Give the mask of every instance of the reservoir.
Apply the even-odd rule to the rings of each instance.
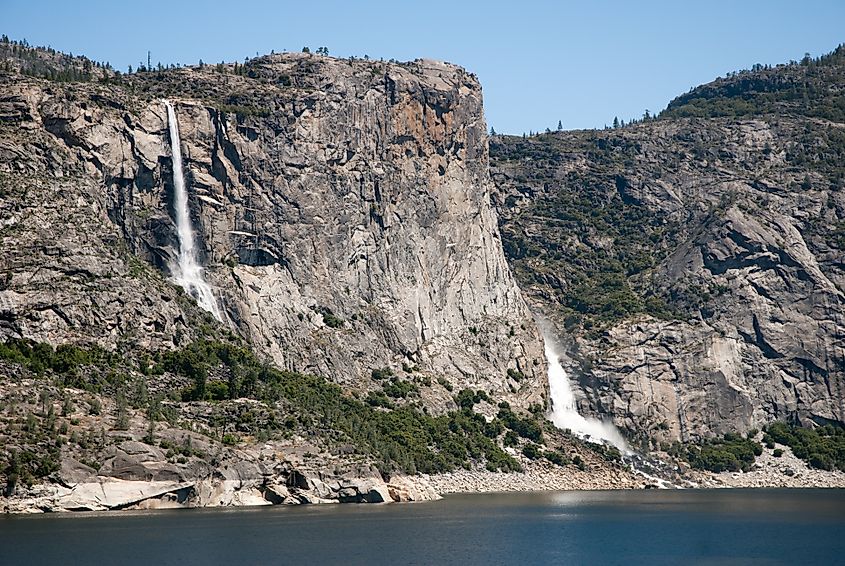
[[[435,502],[380,505],[337,505],[96,513],[0,517],[0,564],[138,564],[208,565],[213,564],[458,564],[462,566],[500,564],[845,564],[845,490],[708,490],[648,491],[560,492],[454,495]]]

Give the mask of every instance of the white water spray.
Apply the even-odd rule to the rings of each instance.
[[[560,363],[560,356],[557,344],[552,339],[544,328],[545,356],[548,364],[548,377],[552,404],[552,408],[549,418],[558,428],[567,429],[580,438],[597,443],[605,441],[619,449],[623,455],[631,454],[631,450],[620,433],[613,424],[596,419],[582,416],[578,413],[574,395],[568,376]]]
[[[222,320],[215,298],[210,287],[203,277],[203,269],[197,261],[194,236],[191,223],[187,192],[184,180],[182,165],[181,145],[177,119],[173,107],[169,101],[164,100],[167,111],[172,157],[175,212],[179,246],[178,264],[170,267],[176,282],[189,294],[196,300],[200,307],[209,312],[218,320]]]

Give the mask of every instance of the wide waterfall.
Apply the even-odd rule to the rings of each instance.
[[[553,340],[550,330],[541,325],[544,334],[545,350],[548,367],[548,377],[552,406],[549,418],[558,428],[568,429],[577,436],[586,440],[598,443],[605,441],[616,447],[624,454],[630,454],[631,450],[620,433],[614,425],[594,418],[584,417],[578,413],[574,395],[568,376],[560,362],[560,355],[557,343]]]
[[[218,320],[222,320],[216,300],[209,285],[204,279],[203,270],[197,260],[195,243],[188,202],[188,197],[183,174],[182,163],[181,145],[177,118],[173,107],[169,101],[164,101],[167,111],[172,156],[173,174],[175,218],[179,242],[178,264],[171,266],[171,270],[177,283],[196,300],[200,307],[209,312]]]

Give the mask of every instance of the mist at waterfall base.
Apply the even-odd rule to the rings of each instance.
[[[583,416],[578,413],[574,394],[568,377],[560,362],[559,347],[549,335],[549,332],[544,330],[545,353],[548,366],[548,377],[552,406],[549,418],[559,429],[568,429],[577,436],[585,440],[597,443],[605,441],[619,449],[622,454],[629,455],[631,451],[623,437],[613,424],[593,418]]]
[[[199,306],[210,313],[218,320],[222,320],[215,298],[210,287],[204,278],[203,269],[197,261],[195,244],[182,166],[181,143],[179,133],[178,123],[173,106],[168,100],[163,101],[167,111],[171,148],[173,172],[175,220],[179,242],[178,264],[170,265],[175,281],[179,285],[196,300]]]

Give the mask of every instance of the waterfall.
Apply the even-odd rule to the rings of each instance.
[[[218,320],[222,320],[220,312],[210,286],[205,280],[203,274],[203,269],[198,263],[196,253],[195,242],[188,203],[188,197],[183,174],[182,163],[181,146],[177,118],[173,107],[169,101],[165,100],[168,119],[172,158],[173,174],[175,218],[179,242],[178,264],[171,266],[171,270],[174,275],[175,282],[197,301],[199,306],[210,313]]]
[[[596,419],[580,415],[577,410],[574,393],[567,374],[560,363],[559,345],[552,339],[550,329],[541,323],[540,327],[544,334],[545,351],[548,367],[548,377],[552,406],[549,418],[558,428],[568,429],[577,436],[586,440],[597,443],[605,441],[618,448],[625,455],[630,454],[631,450],[620,433],[613,424]]]

